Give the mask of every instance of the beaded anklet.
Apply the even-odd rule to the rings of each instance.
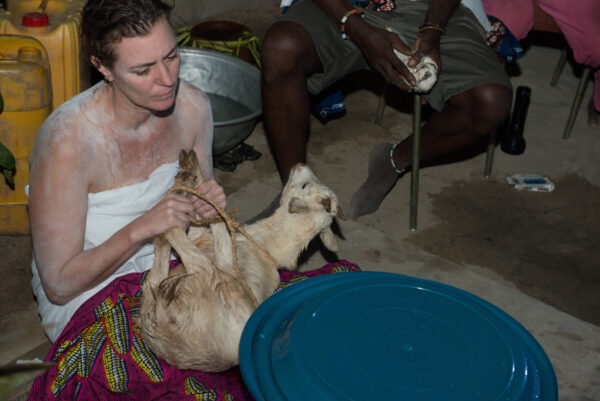
[[[390,160],[394,171],[398,174],[403,174],[406,172],[407,168],[399,169],[396,166],[393,159],[393,153],[396,147],[400,142],[398,142],[393,145],[390,151]]]

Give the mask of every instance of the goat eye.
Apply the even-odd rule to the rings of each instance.
[[[307,185],[309,183],[305,182],[302,186],[302,189],[304,189]]]

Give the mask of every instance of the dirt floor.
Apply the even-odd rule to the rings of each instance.
[[[556,190],[549,194],[516,191],[507,185],[500,188],[493,182],[485,180],[457,181],[454,186],[446,188],[441,192],[432,196],[433,214],[440,219],[439,225],[417,233],[410,238],[409,242],[431,253],[460,264],[482,264],[517,286],[523,292],[578,318],[600,326],[600,272],[598,268],[600,228],[600,213],[589,213],[594,210],[600,210],[600,189],[575,174],[571,174],[556,182]]]
[[[513,86],[526,85],[532,87],[532,98],[525,129],[528,150],[521,156],[508,155],[496,149],[492,178],[483,178],[484,155],[480,155],[457,163],[421,170],[418,231],[408,230],[409,176],[399,180],[377,213],[353,221],[337,222],[342,249],[335,255],[324,253],[315,245],[303,258],[301,269],[315,268],[334,257],[356,262],[365,270],[387,271],[435,280],[459,287],[482,297],[502,308],[522,323],[544,347],[556,371],[562,401],[600,400],[600,248],[597,243],[600,236],[600,130],[587,128],[583,106],[569,141],[560,138],[579,77],[571,68],[565,69],[556,88],[548,86],[553,67],[559,56],[558,50],[534,45],[518,63],[520,74],[513,77]],[[324,124],[313,118],[309,150],[309,163],[319,178],[334,189],[344,208],[365,175],[368,150],[377,143],[397,141],[410,133],[410,98],[401,97],[386,108],[382,126],[373,123],[381,82],[368,76],[359,74],[344,82],[348,105],[347,115]],[[1,236],[0,244],[0,364],[6,363],[47,342],[41,331],[29,285],[31,250],[29,237]],[[241,163],[233,173],[217,171],[217,177],[229,195],[229,206],[241,209],[239,219],[245,220],[260,212],[278,193],[280,185],[260,122],[246,142],[263,154],[257,161]],[[553,193],[520,192],[507,184],[505,177],[517,173],[537,173],[547,175],[557,185]],[[591,95],[591,83],[584,101]]]

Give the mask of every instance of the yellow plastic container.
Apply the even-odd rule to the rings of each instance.
[[[31,37],[0,34],[0,89],[4,102],[4,108],[0,115],[0,142],[14,154],[16,163],[16,169],[14,177],[14,188],[9,187],[2,176],[0,176],[0,234],[27,234],[29,230],[29,221],[27,209],[28,200],[24,190],[29,181],[29,159],[37,132],[51,111],[51,83],[48,56],[44,46],[37,40]]]
[[[79,37],[79,30],[81,18],[81,12],[85,4],[84,0],[49,0],[44,12],[47,16],[48,26],[34,26],[41,25],[39,20],[31,26],[23,26],[25,15],[32,12],[39,12],[40,0],[12,0],[7,3],[8,10],[0,9],[0,34],[7,34],[31,36],[37,39],[45,46],[49,59],[52,78],[53,100],[53,108],[57,107],[68,99],[86,89],[90,86],[90,62],[84,59]]]

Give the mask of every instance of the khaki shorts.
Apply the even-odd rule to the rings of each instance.
[[[424,96],[428,103],[436,110],[442,110],[448,98],[483,84],[499,84],[512,88],[510,81],[503,67],[491,49],[485,44],[485,32],[470,10],[460,5],[450,19],[446,27],[447,34],[442,37],[440,44],[440,50],[443,67],[438,81],[432,90]],[[333,21],[317,6],[310,0],[300,0],[295,4],[281,17],[279,21],[291,21],[301,25],[311,34],[325,72],[312,75],[308,81],[308,90],[315,95],[348,74],[369,67],[367,62],[358,48],[351,39],[345,40],[341,38],[339,25]],[[383,28],[390,27],[411,47],[417,38],[417,29],[423,23],[428,5],[427,1],[396,0],[396,10],[385,12],[365,10],[365,21],[375,26]]]

